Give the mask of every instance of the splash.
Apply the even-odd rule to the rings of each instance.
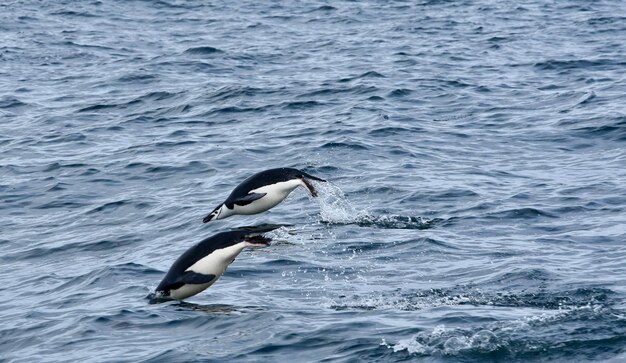
[[[366,210],[359,210],[348,200],[342,190],[337,186],[329,182],[325,183],[318,183],[317,188],[318,194],[318,198],[315,199],[320,207],[321,222],[328,224],[354,224],[363,227],[372,227],[386,229],[427,229],[432,227],[436,220],[426,220],[419,217],[395,215],[375,215]]]
[[[291,244],[295,243],[300,244],[306,242],[306,237],[298,234],[295,226],[289,225],[281,225],[281,227],[268,232],[264,234],[264,235],[272,240],[272,245],[283,244]]]
[[[358,222],[357,221],[370,215],[365,211],[359,211],[349,202],[341,189],[330,182],[318,183],[317,189],[318,191],[318,196],[316,199],[320,207],[320,212],[323,222],[334,224],[350,224]]]
[[[572,295],[569,291],[546,294],[542,299],[546,305],[537,305],[536,298],[524,294],[520,295],[518,308],[525,308],[526,315],[513,319],[476,321],[470,325],[463,319],[455,321],[448,319],[453,325],[439,325],[431,330],[423,330],[409,338],[403,337],[394,342],[389,342],[384,337],[380,345],[397,352],[405,352],[411,355],[446,356],[489,355],[514,356],[521,353],[531,355],[562,354],[562,348],[553,348],[560,345],[559,340],[563,342],[562,347],[575,336],[577,341],[583,341],[600,332],[604,332],[615,327],[613,319],[623,312],[611,306],[612,302],[601,297],[604,291],[599,289],[592,292],[598,299],[589,296],[583,297],[562,306],[556,306],[552,300]],[[502,303],[508,304],[508,299],[498,302],[500,293],[481,293],[465,303],[463,298],[455,302],[461,305],[469,304],[479,306],[497,306]],[[418,307],[425,308],[440,307],[440,301],[445,305],[452,305],[436,299],[420,306],[408,305],[412,310]],[[594,329],[578,329],[578,321],[590,321],[597,324]],[[561,331],[556,335],[553,326],[560,326]],[[587,291],[575,290],[575,295],[582,295]],[[617,328],[617,335],[622,336],[623,329]],[[402,300],[396,308],[404,308]]]
[[[454,289],[436,289],[422,290],[406,293],[378,293],[362,295],[356,295],[330,301],[329,308],[338,310],[361,309],[365,310],[392,309],[407,311],[416,311],[434,307],[467,305],[501,307],[536,308],[548,311],[573,311],[577,309],[588,309],[598,311],[610,306],[612,300],[608,297],[614,293],[610,290],[598,288],[594,289],[581,289],[552,292],[542,290],[536,291],[507,292],[503,291],[493,292],[486,291],[476,288],[460,286]]]
[[[502,349],[506,349],[506,344],[497,336],[498,329],[493,330],[482,328],[477,330],[457,328],[449,328],[443,325],[439,325],[430,332],[421,332],[410,338],[398,340],[396,344],[390,344],[383,338],[380,345],[384,346],[396,352],[406,351],[410,354],[415,355],[432,355],[455,356],[467,353],[492,353]]]
[[[430,350],[429,347],[423,345],[418,342],[414,339],[407,339],[399,340],[396,344],[392,345],[386,342],[385,338],[382,338],[381,346],[385,346],[389,349],[393,349],[394,352],[398,352],[406,350],[410,354],[428,354]]]

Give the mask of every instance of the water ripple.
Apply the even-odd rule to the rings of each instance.
[[[522,4],[444,1],[345,3],[153,1],[60,3],[45,1],[0,5],[0,63],[0,215],[2,222],[0,359],[8,361],[290,361],[293,355],[302,361],[609,361],[623,359],[626,333],[625,288],[626,132],[624,78],[626,30],[621,2],[526,2]],[[216,285],[184,302],[146,300],[175,259],[191,245],[222,230],[266,223],[291,225],[274,231],[269,248],[243,250]],[[233,217],[203,225],[200,221],[246,177],[262,169],[286,166],[299,168],[329,181],[315,184],[320,196],[313,198],[299,187],[282,203],[263,214]]]

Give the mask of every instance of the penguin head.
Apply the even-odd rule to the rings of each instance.
[[[263,234],[267,233],[281,227],[288,227],[292,225],[274,224],[260,224],[262,225],[240,227],[229,232],[232,237],[230,238],[245,242],[246,246],[257,247],[263,247],[268,246],[272,242],[272,238]]]
[[[246,246],[255,247],[264,247],[269,246],[272,240],[271,238],[259,234],[256,234],[252,235],[246,235],[244,239]]]
[[[206,223],[213,220],[218,220],[222,214],[222,211],[224,207],[224,204],[221,204],[217,207],[209,214],[203,219],[203,223]]]

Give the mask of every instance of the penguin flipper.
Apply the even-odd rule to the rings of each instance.
[[[212,274],[205,274],[199,273],[192,271],[186,271],[177,281],[177,283],[188,284],[203,284],[208,283],[214,280],[216,276]]]
[[[180,288],[186,284],[202,284],[210,282],[214,280],[216,276],[211,274],[203,274],[192,271],[185,271],[182,276],[174,280],[169,280],[162,281],[156,289],[157,292],[163,292],[169,295],[169,290],[175,290]]]
[[[249,204],[256,200],[257,200],[265,196],[268,193],[258,193],[252,192],[254,193],[250,193],[245,196],[241,197],[234,201],[234,204],[236,204],[240,206],[244,206]]]

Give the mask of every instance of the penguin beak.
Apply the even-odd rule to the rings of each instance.
[[[206,223],[212,220],[217,220],[221,212],[221,209],[222,205],[221,205],[216,208],[208,215],[203,219],[203,223]]]

